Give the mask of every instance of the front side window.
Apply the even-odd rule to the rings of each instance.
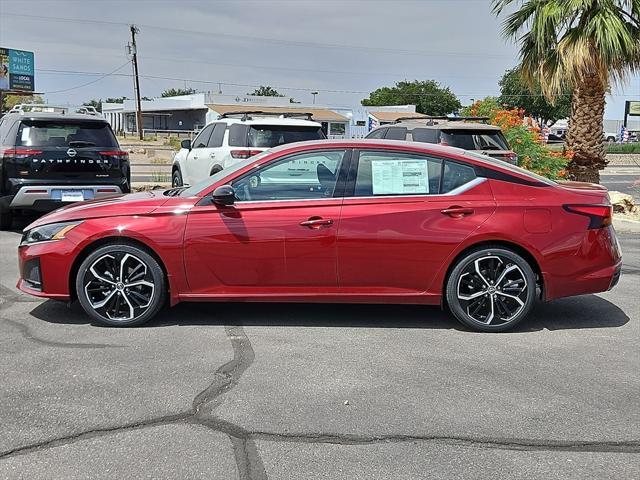
[[[206,148],[214,126],[212,125],[208,125],[202,130],[194,140],[192,148],[196,149],[199,148]]]
[[[316,151],[292,156],[277,160],[248,173],[230,183],[236,191],[236,196],[239,201],[263,201],[305,199],[320,199],[333,197],[339,173],[345,154],[345,149],[334,151]]]
[[[439,189],[442,160],[403,152],[372,152],[364,151],[360,153],[355,181],[354,196],[416,195],[438,194]]]
[[[379,128],[377,129],[372,131],[365,137],[368,139],[382,139],[387,130],[386,128]]]

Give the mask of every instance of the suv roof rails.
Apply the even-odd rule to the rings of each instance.
[[[251,119],[251,115],[274,116],[285,118],[300,117],[306,117],[307,120],[312,120],[313,114],[308,112],[293,112],[289,111],[277,112],[272,112],[257,110],[253,111],[233,111],[224,113],[219,115],[218,119],[228,118],[234,116],[240,116],[242,121],[245,121]]]
[[[16,104],[8,113],[19,113],[36,112],[53,113],[68,114],[73,107],[65,106],[59,106],[47,104],[37,104]],[[74,110],[74,113],[100,117],[102,117],[101,113],[93,106],[80,106]]]
[[[409,116],[404,117],[400,117],[395,120],[395,123],[405,120],[428,120],[428,125],[433,125],[437,123],[433,120],[459,121],[481,121],[485,123],[490,119],[490,117],[484,116],[463,116],[465,117],[457,116],[425,116],[421,117]]]

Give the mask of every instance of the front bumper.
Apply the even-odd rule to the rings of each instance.
[[[17,288],[24,292],[35,296],[63,300],[69,300],[71,296],[69,280],[73,261],[75,255],[76,245],[67,239],[52,241],[46,241],[29,245],[23,245],[19,247],[18,252],[20,277],[17,283]],[[37,274],[33,271],[37,264],[38,270]],[[34,279],[39,280],[34,283]]]

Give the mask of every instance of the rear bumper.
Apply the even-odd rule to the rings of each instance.
[[[12,199],[8,208],[17,209],[30,209],[45,210],[54,209],[66,204],[74,202],[68,201],[63,201],[62,195],[63,191],[81,191],[83,195],[83,200],[88,200],[104,198],[123,193],[119,185],[39,185],[35,186],[25,186],[21,187]]]

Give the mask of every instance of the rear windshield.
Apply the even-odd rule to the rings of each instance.
[[[107,123],[99,122],[42,121],[22,121],[18,132],[16,145],[30,147],[71,147],[75,148],[90,147],[118,147],[117,141]]]
[[[320,127],[292,126],[253,125],[249,128],[248,139],[248,147],[269,148],[284,144],[313,140],[324,139],[325,137]]]
[[[478,130],[443,130],[440,135],[440,142],[447,145],[460,148],[467,150],[509,150],[509,147],[503,135],[500,131],[490,130],[486,131]]]

